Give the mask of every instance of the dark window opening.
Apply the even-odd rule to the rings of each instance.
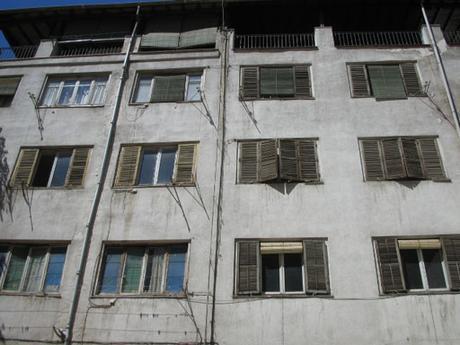
[[[262,255],[262,291],[267,292],[279,292],[280,290],[279,267],[280,267],[279,260],[279,254],[270,254],[268,255]]]
[[[403,267],[404,277],[406,284],[406,288],[410,290],[413,289],[423,289],[423,285],[417,252],[417,250],[401,250],[400,254],[401,254],[402,265]]]
[[[0,107],[9,107],[13,101],[14,95],[0,95]]]
[[[299,292],[303,291],[302,263],[302,254],[284,254],[284,263],[285,285],[285,292],[294,292],[298,291]]]
[[[32,186],[37,187],[47,187],[49,179],[53,166],[54,162],[55,154],[49,153],[44,153],[40,156],[39,161],[32,184]]]

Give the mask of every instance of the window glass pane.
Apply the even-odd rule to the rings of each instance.
[[[106,78],[97,78],[95,82],[93,95],[92,100],[90,103],[95,105],[99,104],[103,104],[104,100],[105,91],[107,80]]]
[[[400,70],[399,65],[369,65],[368,70],[373,94],[376,98],[385,99],[389,99],[406,98],[406,93],[405,88],[403,83]]]
[[[153,182],[155,171],[157,156],[157,150],[144,150],[142,154],[140,172],[138,185],[148,185],[153,184]]]
[[[189,75],[188,79],[188,83],[186,99],[188,101],[199,101],[201,98],[200,91],[201,79],[201,75]]]
[[[433,289],[436,288],[446,288],[446,283],[443,271],[442,264],[442,258],[441,251],[437,249],[426,249],[422,251],[426,272],[428,283],[428,287]]]
[[[285,292],[298,291],[303,291],[302,265],[302,254],[284,254],[284,262],[285,284]]]
[[[47,85],[45,90],[42,96],[41,105],[44,105],[49,106],[54,104],[59,89],[60,81],[50,81]]]
[[[71,153],[67,153],[60,153],[58,154],[52,179],[50,185],[51,186],[64,186],[70,162],[71,157]]]
[[[403,269],[406,286],[407,289],[422,289],[423,287],[420,270],[419,261],[417,254],[417,250],[400,250],[400,254],[402,262]]]
[[[4,290],[11,290],[18,291],[21,281],[26,261],[28,253],[28,248],[24,247],[15,247],[12,251],[12,253],[8,268],[7,273],[3,287]]]
[[[50,254],[44,286],[44,292],[55,292],[59,291],[62,275],[66,254],[66,247],[60,248],[51,248]]]
[[[54,162],[55,157],[55,153],[42,153],[39,158],[38,166],[37,167],[34,178],[32,182],[32,186],[37,187],[47,187],[50,176]]]
[[[151,248],[149,251],[149,255],[144,284],[144,292],[155,292],[157,293],[162,291],[163,273],[164,255],[165,251],[164,248],[159,247],[155,248]]]
[[[2,247],[4,246],[0,247],[0,280],[4,272],[6,272],[6,262],[9,250],[8,251],[8,247]]]
[[[128,293],[139,292],[139,287],[142,270],[143,261],[145,249],[144,248],[137,247],[133,248],[127,248],[127,257],[125,266],[124,270],[122,286],[122,292]]]
[[[32,248],[29,258],[28,270],[25,278],[24,291],[31,292],[35,292],[40,290],[41,281],[43,276],[45,257],[47,252],[47,248]]]
[[[108,248],[105,255],[100,282],[99,293],[117,293],[119,289],[120,273],[122,250],[121,248]]]
[[[153,77],[143,76],[138,79],[138,84],[137,89],[135,95],[134,102],[139,103],[145,103],[150,101],[150,89]]]
[[[262,255],[262,288],[264,292],[280,292],[279,275],[279,254],[270,254],[268,255]]]
[[[74,89],[76,85],[76,80],[68,80],[64,82],[64,85],[60,94],[58,102],[59,105],[65,105],[70,104],[71,99]]]
[[[171,148],[169,149],[162,149],[161,160],[157,181],[157,184],[167,184],[171,183],[174,170],[174,165],[176,153],[176,148]]]
[[[78,86],[76,94],[74,103],[77,104],[88,104],[89,102],[89,96],[91,85],[92,80],[90,79],[88,80],[80,80],[79,86]]]
[[[184,275],[187,246],[175,246],[170,249],[169,254],[168,270],[167,275],[166,287],[166,291],[176,293],[180,293],[183,289]]]

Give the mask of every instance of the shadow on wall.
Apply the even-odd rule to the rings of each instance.
[[[9,168],[7,158],[6,156],[8,152],[5,148],[6,139],[1,135],[2,129],[0,126],[0,221],[4,221],[4,215],[9,213],[12,217],[12,189],[9,187],[8,182]]]

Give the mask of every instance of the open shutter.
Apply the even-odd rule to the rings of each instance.
[[[278,165],[277,144],[277,140],[263,140],[258,142],[258,182],[263,182],[272,180],[278,178]]]
[[[259,265],[260,263],[259,254],[259,242],[255,241],[241,241],[237,242],[238,250],[237,283],[237,294],[255,294],[260,293]]]
[[[380,275],[380,280],[383,292],[386,293],[402,292],[406,291],[402,272],[397,240],[394,238],[375,239]]]
[[[15,93],[19,83],[21,79],[20,77],[2,77],[4,78],[0,78],[0,95],[3,96],[13,96]]]
[[[442,241],[446,263],[447,264],[448,274],[450,282],[450,288],[453,290],[460,290],[460,237],[456,237],[454,238],[443,238]]]
[[[320,180],[316,143],[317,145],[316,140],[306,140],[302,139],[297,141],[298,147],[299,158],[300,174],[300,179],[305,182],[318,181]]]
[[[386,177],[388,179],[400,179],[406,177],[406,174],[402,158],[400,147],[400,140],[396,138],[394,139],[382,139],[383,156],[385,165]]]
[[[442,161],[439,152],[436,141],[436,138],[422,138],[418,139],[421,155],[422,155],[423,169],[426,177],[435,181],[445,181],[447,178],[444,172]]]
[[[307,293],[316,294],[329,294],[329,283],[327,257],[327,249],[324,240],[304,240],[303,243],[304,247],[305,267],[305,285]]]
[[[420,158],[416,140],[414,139],[409,139],[403,138],[402,140],[401,138],[403,150],[406,169],[407,175],[408,177],[417,178],[423,178],[424,176],[421,164],[421,160]]]
[[[351,85],[351,89],[352,97],[371,97],[370,89],[368,81],[367,73],[365,64],[352,64],[347,66],[348,68]]]
[[[162,33],[150,33],[142,35],[140,45],[140,49],[171,49],[178,48],[179,44],[179,33],[173,32],[166,32]]]
[[[290,139],[279,139],[280,155],[280,161],[279,159],[280,167],[280,178],[290,181],[297,181],[301,180],[300,173],[300,164],[298,148],[298,141]]]
[[[250,67],[241,67],[240,97],[244,100],[258,99],[259,95],[258,70],[259,69],[255,65]]]
[[[76,148],[73,150],[72,161],[70,165],[69,172],[67,177],[66,186],[81,186],[83,183],[83,179],[85,175],[88,157],[90,148],[87,147],[83,148]]]
[[[194,177],[194,170],[196,158],[196,152],[197,144],[179,144],[178,146],[176,162],[175,163],[175,175],[173,180],[175,184],[190,184],[195,181]]]
[[[385,178],[382,163],[379,145],[379,140],[367,139],[365,140],[361,140],[361,144],[363,156],[363,160],[366,180],[369,181],[373,181],[384,180]]]
[[[132,146],[123,146],[121,149],[119,158],[118,163],[116,176],[114,186],[117,187],[129,187],[135,185],[136,181],[137,173],[141,151],[141,145],[134,145]]]
[[[239,145],[239,183],[256,183],[258,174],[258,142],[254,141],[250,142],[241,142]]]
[[[308,65],[294,66],[295,82],[295,93],[296,97],[312,97],[312,92],[310,78],[310,69]]]
[[[152,102],[167,102],[184,101],[185,85],[186,75],[177,75],[175,76],[158,76],[154,78],[154,82],[152,98]]]
[[[425,94],[421,86],[416,70],[415,63],[402,63],[400,67],[403,78],[404,83],[406,90],[407,96],[424,96]]]
[[[407,97],[400,70],[399,65],[369,65],[368,68],[369,77],[372,88],[372,92],[376,99],[401,99]]]
[[[12,175],[10,184],[14,187],[21,187],[22,185],[29,186],[31,183],[35,165],[36,164],[39,152],[39,149],[21,149],[15,169]]]

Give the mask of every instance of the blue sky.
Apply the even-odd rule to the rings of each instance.
[[[0,10],[15,9],[29,8],[57,6],[73,5],[96,4],[124,3],[147,2],[155,2],[150,0],[0,0]]]

